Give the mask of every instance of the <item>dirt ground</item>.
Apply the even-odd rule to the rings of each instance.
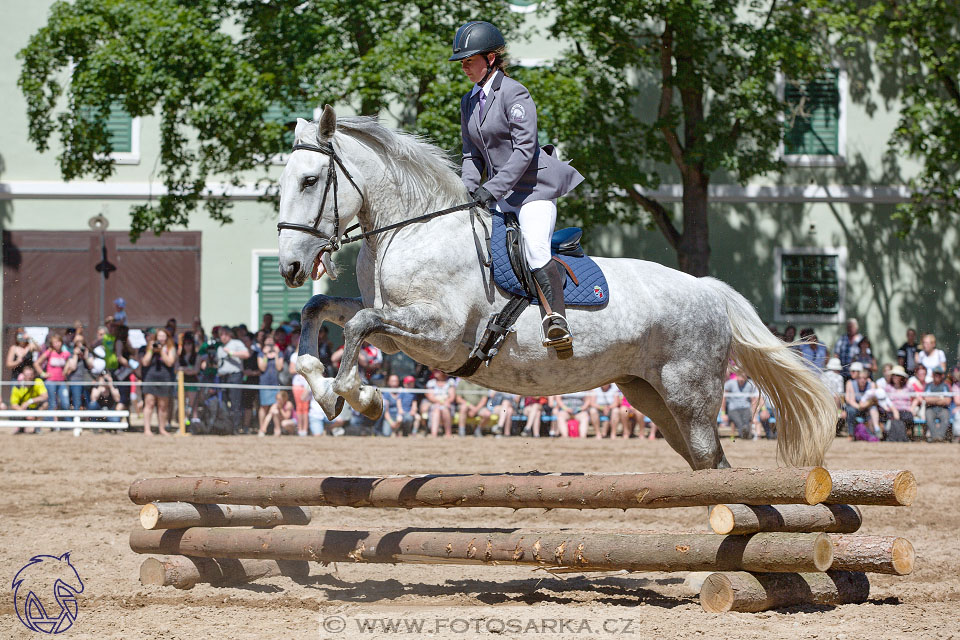
[[[477,567],[410,565],[314,565],[309,579],[300,584],[282,576],[241,587],[217,588],[200,584],[190,591],[140,586],[137,573],[142,558],[128,549],[127,534],[137,523],[138,508],[127,499],[127,487],[136,478],[181,475],[361,475],[439,472],[600,471],[604,472],[682,470],[685,464],[664,442],[507,439],[258,438],[243,436],[144,439],[141,434],[114,435],[49,433],[33,436],[0,434],[0,578],[6,594],[0,601],[0,638],[35,637],[15,617],[11,579],[33,555],[69,552],[85,586],[70,637],[106,639],[282,638],[515,637],[583,638],[644,637],[831,638],[960,637],[960,448],[956,445],[835,443],[828,458],[828,468],[912,469],[919,480],[919,498],[910,508],[864,507],[864,533],[906,536],[917,549],[916,571],[907,577],[873,576],[870,602],[833,608],[801,608],[754,614],[707,614],[683,585],[684,574],[550,574],[524,567]],[[384,526],[583,527],[606,529],[706,530],[706,509],[568,511],[451,509],[389,510],[313,508],[313,527],[356,528]],[[774,443],[740,441],[723,445],[734,466],[775,467]]]

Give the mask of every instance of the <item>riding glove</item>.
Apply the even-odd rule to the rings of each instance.
[[[494,207],[498,199],[490,193],[485,187],[479,186],[472,194],[472,196],[480,205],[489,210],[493,210]]]

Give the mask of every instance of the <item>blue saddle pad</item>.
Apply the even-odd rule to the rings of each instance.
[[[567,306],[596,307],[605,305],[609,298],[609,291],[606,279],[600,267],[589,257],[560,256],[562,260],[571,267],[579,283],[575,285],[573,279],[567,276],[563,295]],[[491,259],[495,283],[505,292],[530,299],[536,305],[537,300],[526,294],[510,262],[506,246],[506,227],[502,213],[495,210],[492,214],[493,227],[491,241]]]

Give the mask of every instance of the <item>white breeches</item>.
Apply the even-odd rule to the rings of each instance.
[[[539,269],[546,265],[551,259],[551,240],[555,227],[557,211],[555,200],[543,200],[529,201],[522,205],[518,210],[501,200],[497,204],[498,210],[513,212],[517,214],[522,233],[524,255],[530,269]]]

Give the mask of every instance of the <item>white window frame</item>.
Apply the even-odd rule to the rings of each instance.
[[[838,167],[846,165],[847,118],[849,89],[849,76],[843,65],[835,62],[831,67],[838,69],[838,91],[839,95],[838,132],[838,154],[831,155],[787,154],[782,139],[778,147],[778,156],[790,167]],[[777,76],[777,95],[781,103],[785,103],[785,93],[786,77],[778,71]],[[784,122],[784,114],[780,114],[780,121]]]
[[[140,142],[141,116],[131,118],[131,151],[127,152],[113,152],[108,156],[115,164],[122,165],[136,165],[140,163],[141,154],[140,147]]]
[[[778,323],[784,322],[814,324],[843,324],[846,320],[845,312],[848,251],[846,247],[804,247],[790,248],[776,247],[774,253],[774,321]],[[781,303],[783,295],[782,270],[782,259],[784,255],[836,255],[838,260],[838,312],[834,314],[781,314]]]
[[[251,332],[255,334],[260,325],[258,288],[259,290],[259,261],[261,257],[278,257],[280,252],[276,249],[252,249],[251,274],[250,315],[251,322],[248,326],[252,328]],[[312,295],[316,295],[322,292],[321,282],[312,280],[311,279]]]

